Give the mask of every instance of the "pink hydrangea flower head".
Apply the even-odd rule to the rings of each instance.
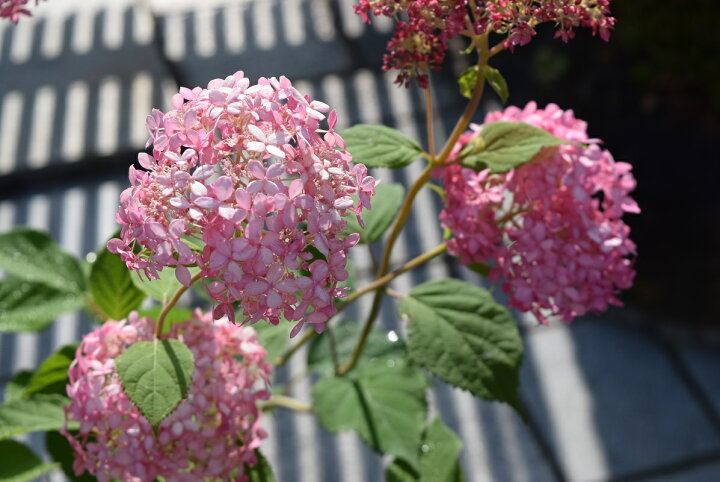
[[[0,18],[9,18],[13,23],[17,23],[22,15],[30,16],[31,12],[27,8],[28,0],[0,0]],[[36,6],[39,2],[39,0],[35,0]]]
[[[107,323],[85,336],[70,367],[67,393],[72,403],[65,409],[67,421],[81,423],[76,436],[64,431],[74,451],[74,470],[77,475],[87,471],[101,481],[118,480],[139,482],[163,477],[169,481],[217,480],[221,479],[247,480],[242,467],[257,463],[254,452],[266,434],[259,424],[258,400],[270,398],[267,383],[272,366],[265,362],[266,352],[258,343],[255,331],[250,327],[239,328],[226,322],[213,322],[212,316],[196,311],[190,320],[173,326],[171,335],[183,341],[195,355],[195,370],[187,396],[170,415],[159,424],[157,434],[122,389],[115,366],[115,359],[134,343],[153,340],[155,326],[150,318],[141,318],[134,311],[127,320]]]
[[[226,315],[234,319],[234,303],[238,302],[247,323],[264,319],[276,324],[281,317],[297,323],[293,335],[308,321],[319,331],[334,313],[333,298],[346,296],[336,283],[346,279],[347,250],[358,242],[358,235],[343,236],[347,215],[359,217],[362,207],[369,208],[376,183],[362,164],[352,165],[350,153],[336,148],[345,146],[341,136],[334,130],[337,119],[335,111],[328,112],[326,130],[319,129],[330,107],[299,93],[285,77],[259,80],[255,86],[240,71],[228,77],[211,81],[206,88],[182,89],[173,98],[174,109],[166,113],[154,110],[146,121],[154,153],[138,155],[142,171],[130,168],[131,187],[122,192],[117,220],[122,227],[121,238],[109,241],[108,249],[120,254],[129,267],[154,278],[163,267],[175,266],[178,279],[186,285],[191,280],[187,266],[198,265],[208,292],[217,303],[214,312],[216,319]]]
[[[447,52],[449,41],[462,33],[479,35],[491,32],[505,36],[504,45],[511,50],[528,43],[536,35],[535,28],[540,23],[551,22],[557,26],[555,37],[561,37],[565,42],[574,37],[574,27],[590,27],[594,35],[598,33],[607,41],[616,20],[610,16],[609,0],[477,0],[473,3],[466,0],[359,0],[354,10],[366,22],[370,21],[371,15],[391,17],[397,20],[395,31],[388,44],[383,66],[385,70],[395,69],[400,70],[396,82],[407,86],[414,78],[422,88],[428,87],[428,70],[440,70]]]
[[[479,173],[454,163],[437,169],[436,174],[441,178],[447,194],[446,204],[440,215],[441,224],[452,231],[453,237],[448,243],[449,252],[466,264],[481,263],[493,266],[489,276],[492,281],[503,279],[503,290],[510,295],[510,306],[533,313],[543,324],[551,314],[567,321],[591,311],[604,311],[609,304],[621,305],[616,295],[633,284],[636,247],[629,237],[630,228],[620,219],[624,213],[639,213],[639,207],[629,195],[636,185],[629,164],[615,161],[609,152],[601,148],[598,140],[587,137],[586,123],[575,118],[572,111],[564,111],[554,104],[539,110],[534,102],[522,109],[515,107],[486,115],[485,123],[500,121],[526,122],[572,143],[546,149],[534,160],[514,170],[501,174],[491,174],[487,169]],[[455,152],[483,130],[477,124],[461,138]]]

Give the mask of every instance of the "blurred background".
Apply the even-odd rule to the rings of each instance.
[[[720,232],[719,200],[714,186],[720,172],[720,42],[712,36],[720,5],[710,0],[663,2],[639,0],[612,3],[618,26],[608,44],[582,30],[568,45],[552,38],[552,28],[541,28],[531,44],[492,59],[508,80],[511,105],[554,102],[589,122],[589,135],[603,139],[617,160],[632,162],[638,185],[635,196],[644,212],[627,218],[639,248],[636,286],[622,297],[628,306],[564,325],[539,326],[517,313],[526,345],[520,393],[531,414],[525,425],[506,406],[478,401],[437,381],[430,403],[465,442],[462,460],[468,481],[720,481]],[[127,169],[146,142],[145,118],[153,107],[165,109],[178,86],[205,86],[209,80],[242,70],[250,77],[287,75],[300,90],[337,108],[340,128],[360,122],[389,124],[425,142],[422,92],[393,86],[394,74],[380,71],[382,54],[393,25],[383,19],[366,26],[352,13],[353,0],[154,0],[150,1],[48,0],[16,25],[0,21],[0,231],[23,225],[46,230],[68,251],[82,258],[102,245],[115,230],[114,217],[120,191],[127,186]],[[270,436],[263,445],[280,481],[381,481],[384,463],[351,432],[329,437],[311,416],[281,412],[264,420]],[[93,326],[85,313],[66,314],[42,334],[0,334],[0,387],[18,370],[34,368],[59,346],[77,340]],[[399,263],[439,243],[442,236],[437,224],[438,200],[429,190],[421,194],[393,261]],[[467,64],[456,52],[465,46],[456,45],[444,72],[432,75],[439,141],[444,139],[465,104],[454,82]],[[482,282],[446,257],[399,279],[392,286],[403,293],[420,281],[449,275]],[[351,251],[360,284],[369,277],[370,256],[362,248]],[[417,164],[403,172],[375,171],[377,177],[405,184],[422,170]],[[401,331],[391,302],[383,310],[384,329]],[[282,383],[305,370],[299,358],[277,374]],[[294,396],[309,401],[309,382],[297,383]],[[485,111],[503,107],[491,93],[481,108]],[[369,308],[366,300],[347,315],[359,317]],[[41,436],[29,438],[36,451],[44,450]]]

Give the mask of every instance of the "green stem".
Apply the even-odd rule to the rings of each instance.
[[[350,294],[343,302],[338,305],[338,313],[365,294],[372,291],[383,288],[388,283],[404,273],[418,266],[443,253],[447,250],[447,245],[444,243],[428,251],[409,261],[399,268],[377,279],[371,283],[356,291]]]
[[[281,366],[285,364],[302,346],[316,336],[317,336],[317,332],[313,329],[309,329],[289,350],[274,362],[274,366]]]
[[[181,286],[163,308],[157,320],[156,338],[160,339],[162,334],[165,319],[168,314],[177,303],[181,297],[188,289],[191,285],[202,278],[202,270],[192,277],[188,286]]]
[[[477,37],[478,63],[479,70],[476,83],[474,87],[472,95],[463,113],[457,122],[438,158],[438,163],[442,164],[447,160],[454,146],[471,121],[479,105],[484,90],[485,80],[484,68],[487,64],[489,59],[488,40],[487,34]]]
[[[343,310],[363,295],[375,290],[381,289],[388,283],[402,274],[438,256],[446,251],[447,247],[444,243],[435,248],[412,259],[399,268],[391,272],[358,290],[350,294],[337,308],[338,313]],[[318,334],[313,330],[309,330],[289,349],[279,358],[275,360],[274,365],[281,366],[288,362],[291,357],[305,344],[314,338]],[[338,371],[342,371],[342,367]]]
[[[422,264],[439,255],[447,251],[447,245],[444,243],[415,258],[398,269],[377,279],[376,281],[352,294],[338,309],[342,309],[364,294],[370,291],[375,290],[376,295],[373,301],[373,307],[371,311],[371,315],[366,322],[362,332],[354,349],[350,360],[337,371],[337,375],[342,376],[351,370],[356,364],[360,357],[377,315],[377,311],[376,304],[382,299],[382,295],[377,294],[385,292],[384,286],[398,276],[413,268]]]
[[[454,146],[471,121],[479,105],[484,89],[485,81],[484,68],[487,64],[489,56],[488,43],[488,35],[484,34],[475,39],[476,48],[478,52],[478,77],[471,97],[463,113],[459,119],[439,156],[429,164],[410,189],[387,239],[380,266],[377,272],[378,281],[368,286],[379,285],[375,292],[372,306],[363,330],[349,362],[340,368],[337,375],[343,375],[352,369],[357,362],[364,347],[365,342],[379,313],[385,291],[383,287],[385,283],[380,283],[388,272],[390,259],[394,245],[405,224],[410,213],[413,202],[417,194],[425,183],[429,180],[431,171],[435,164],[443,164],[448,158]],[[446,249],[446,245],[442,245],[442,253]],[[346,303],[353,300],[349,298]]]
[[[425,89],[426,115],[426,122],[428,142],[428,153],[430,154],[431,162],[434,162],[435,155],[436,155],[434,139],[433,111],[432,106],[432,97],[429,86]]]
[[[313,412],[313,407],[309,404],[284,395],[274,395],[262,405],[262,411],[267,411],[277,407],[282,407],[301,412]]]
[[[328,323],[325,328],[326,333],[327,331],[326,337],[327,335],[329,345],[331,358],[335,372],[339,370],[340,365],[337,348],[336,340],[332,332],[332,329]]]
[[[420,176],[411,187],[396,218],[386,242],[379,269],[377,270],[376,277],[380,280],[388,273],[389,269],[390,259],[394,245],[404,226],[411,211],[412,205],[417,194],[429,179],[434,164],[429,164]],[[371,309],[366,320],[366,329],[368,334],[379,312],[384,293],[383,284],[380,284],[376,290]],[[340,372],[345,373],[350,368],[345,369],[341,368]],[[362,344],[359,344],[359,348],[362,349]]]
[[[402,230],[409,216],[415,198],[421,189],[427,182],[430,178],[430,175],[433,168],[433,164],[429,164],[411,187],[395,220],[387,239],[384,249],[379,269],[378,268],[377,277],[381,277],[387,273],[389,269],[390,258],[394,245]]]

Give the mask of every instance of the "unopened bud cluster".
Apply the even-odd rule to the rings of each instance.
[[[428,84],[428,71],[439,70],[447,53],[449,40],[462,33],[469,37],[490,33],[505,35],[504,46],[510,49],[527,44],[536,33],[535,28],[538,24],[551,22],[557,26],[555,36],[567,41],[574,37],[574,28],[587,27],[607,41],[616,20],[610,16],[609,0],[405,0],[360,0],[354,10],[366,22],[370,22],[370,15],[393,17],[397,20],[394,34],[387,47],[383,68],[387,70],[396,69],[400,71],[397,78],[398,83],[408,85],[412,79],[417,79],[419,86],[426,88]]]

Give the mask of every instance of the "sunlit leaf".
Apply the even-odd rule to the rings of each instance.
[[[43,463],[35,453],[27,446],[19,442],[12,440],[0,440],[0,481],[9,482],[19,482],[32,481],[56,468],[58,464],[49,464]]]
[[[469,391],[486,399],[506,402],[518,409],[517,391],[520,365],[524,354],[517,326],[508,310],[494,301],[489,293],[484,289],[456,279],[427,282],[416,286],[399,304],[399,312],[409,319],[408,348],[411,358],[419,364],[452,385]]]
[[[386,357],[369,362],[355,369],[343,377],[327,377],[320,380],[313,389],[314,408],[320,421],[327,430],[334,433],[344,430],[355,430],[372,449],[384,454],[392,454],[403,458],[416,465],[418,457],[417,451],[421,438],[426,412],[425,390],[427,382],[421,371],[407,364],[403,358]]]
[[[135,405],[151,424],[155,427],[184,399],[189,388],[194,368],[194,357],[189,348],[179,340],[171,339],[135,343],[116,359],[116,367],[124,390]]]
[[[38,282],[29,281],[18,278],[10,278],[0,281],[0,332],[40,331],[46,327],[58,316],[63,313],[76,310],[84,306],[86,297],[80,293],[62,291]]]
[[[85,289],[85,279],[78,260],[63,250],[45,233],[30,229],[22,228],[0,235],[0,268],[13,275],[24,280],[40,283],[64,292],[82,293]]]
[[[422,148],[416,142],[395,129],[380,125],[359,124],[339,132],[346,143],[346,149],[352,154],[354,163],[361,163],[368,167],[377,167],[400,168],[407,166],[419,158],[422,152]]]
[[[90,291],[95,304],[110,320],[120,320],[126,318],[130,312],[139,308],[146,295],[132,281],[131,276],[137,276],[130,272],[125,264],[118,255],[112,253],[103,248],[92,265],[89,280]]]

